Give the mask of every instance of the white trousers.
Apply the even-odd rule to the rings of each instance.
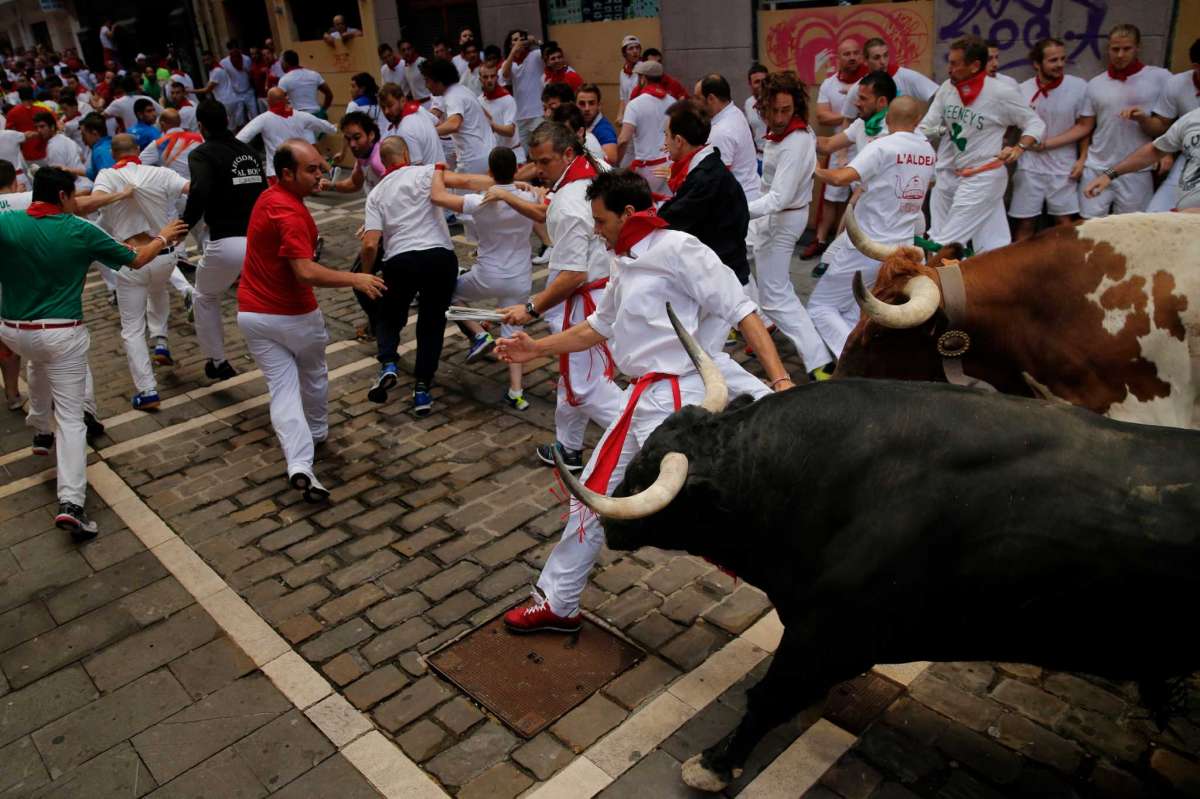
[[[252,90],[248,92],[236,94],[226,105],[229,118],[229,130],[235,131],[258,115],[257,99]]]
[[[86,494],[86,430],[83,419],[85,399],[90,375],[87,358],[90,345],[90,336],[85,326],[45,330],[21,330],[0,324],[0,340],[11,350],[28,361],[27,379],[29,384],[31,413],[26,422],[40,433],[53,433],[57,425],[56,447],[58,492],[58,500],[83,506]],[[54,424],[49,423],[51,407]],[[67,321],[47,319],[42,322]]]
[[[225,292],[240,276],[246,248],[246,237],[228,237],[209,241],[205,251],[204,263],[196,269],[194,293],[194,310],[196,334],[202,355],[219,363],[225,359],[225,355],[221,313],[221,301]]]
[[[605,541],[599,517],[572,498],[566,524],[559,542],[552,551],[538,579],[537,586],[546,597],[553,613],[568,618],[578,612],[580,599],[597,554]],[[642,394],[634,411],[629,430],[605,493],[610,494],[620,484],[627,466],[656,428],[675,411],[672,388],[669,381],[663,380],[652,385]],[[741,394],[749,394],[757,399],[771,392],[768,388],[722,352],[713,356],[726,380],[731,398]],[[694,372],[678,379],[682,405],[697,404],[704,398],[703,384],[698,374]],[[614,417],[581,475],[585,482],[597,465],[598,454],[611,434],[616,421]],[[624,411],[633,390],[632,385],[619,396],[619,408]]]
[[[457,304],[485,300],[496,302],[496,307],[506,307],[523,304],[531,294],[532,280],[529,274],[508,278],[497,277],[489,274],[477,265],[458,278],[452,301]],[[500,328],[500,334],[508,338],[518,331],[523,330],[522,326],[502,324]]]
[[[121,332],[129,369],[137,392],[156,391],[156,383],[146,339],[147,327],[152,337],[165,340],[167,336],[170,303],[168,291],[172,275],[176,268],[177,255],[173,252],[158,256],[138,270],[124,267],[119,271],[117,291],[121,321]]]
[[[568,355],[570,386],[578,404],[573,405],[569,402],[565,382],[560,378],[557,388],[555,417],[556,439],[568,450],[582,450],[588,420],[607,428],[620,413],[622,391],[605,373],[605,360],[601,345]],[[564,329],[563,316],[566,303],[561,303],[544,315],[551,331],[556,333]],[[576,324],[585,318],[582,300],[577,298],[573,303],[572,313],[566,327]],[[593,300],[598,304],[603,294],[603,289],[592,291]]]
[[[110,294],[116,291],[118,286],[118,270],[114,270],[93,261],[93,266],[98,270],[107,290]]]
[[[798,240],[803,233],[807,223],[807,208],[768,215],[751,221],[750,235],[754,243],[754,269],[757,280],[759,305],[762,311],[790,339],[803,360],[806,370],[811,371],[830,362],[832,357],[816,329],[808,313],[796,294],[790,274],[790,264]]]
[[[1173,165],[1166,178],[1155,193],[1146,210],[1152,213],[1168,212],[1177,207],[1180,194],[1180,175],[1183,170],[1183,166],[1187,159],[1180,152],[1175,159]]]
[[[1144,211],[1149,205],[1154,194],[1152,173],[1148,170],[1122,175],[1095,198],[1084,196],[1082,190],[1102,172],[1086,166],[1079,184],[1080,190],[1080,214],[1085,219],[1105,217],[1111,214],[1133,213]]]
[[[859,321],[860,311],[853,294],[853,277],[861,271],[864,285],[869,289],[877,278],[881,263],[862,254],[849,243],[847,236],[843,231],[830,247],[826,254],[829,267],[825,274],[820,278],[809,299],[808,309],[813,322],[826,344],[836,357],[840,356],[849,335]]]
[[[185,297],[194,292],[194,289],[180,269],[176,266],[172,271],[169,281],[170,285],[176,292]]]
[[[975,252],[980,253],[1011,244],[1011,236],[1003,202],[1008,176],[1006,170],[1000,167],[966,178],[951,176],[952,180],[943,180],[944,172],[939,174],[937,188],[930,204],[936,200],[938,206],[936,214],[930,211],[934,221],[929,235],[934,241],[945,244],[956,242],[966,245],[971,242]]]
[[[325,351],[329,339],[321,311],[317,309],[304,315],[284,315],[238,312],[237,321],[252,356],[267,381],[272,425],[283,449],[289,476],[299,470],[311,473],[314,457],[314,443],[324,440],[328,434],[327,411],[328,378]]]

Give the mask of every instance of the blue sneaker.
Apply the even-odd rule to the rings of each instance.
[[[492,352],[495,346],[495,340],[490,333],[482,332],[475,336],[466,358],[466,363],[471,364],[485,357]]]
[[[155,365],[162,366],[173,366],[174,362],[168,347],[163,344],[155,345],[152,356],[152,360]]]
[[[545,465],[555,466],[554,450],[557,449],[565,465],[569,471],[576,472],[581,471],[584,465],[582,457],[582,450],[571,450],[564,447],[561,443],[556,441],[552,444],[538,445],[535,450],[537,456]]]
[[[396,363],[387,363],[382,365],[376,381],[368,391],[367,396],[370,401],[378,403],[383,403],[387,401],[387,393],[389,389],[395,386],[398,380],[398,369]]]
[[[136,394],[132,399],[132,407],[136,410],[148,410],[159,407],[160,402],[160,397],[156,391],[146,391]]]
[[[421,417],[427,416],[432,412],[433,402],[429,387],[423,383],[417,383],[414,389],[413,396],[413,411],[416,416]]]

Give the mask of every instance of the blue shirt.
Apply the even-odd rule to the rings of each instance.
[[[618,137],[614,127],[603,115],[598,115],[591,130],[598,142],[602,145],[618,143]]]
[[[143,149],[159,138],[161,131],[156,127],[139,121],[127,131],[128,133],[136,138],[139,149]]]
[[[115,166],[115,161],[111,149],[111,138],[106,136],[93,144],[91,150],[91,159],[87,173],[87,177],[94,181],[100,170]]]

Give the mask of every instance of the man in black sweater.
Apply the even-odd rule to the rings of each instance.
[[[182,219],[191,229],[202,217],[209,227],[209,239],[195,275],[194,308],[196,334],[200,348],[207,359],[205,373],[211,380],[224,380],[237,375],[225,356],[221,311],[221,298],[240,275],[246,249],[246,231],[251,212],[258,197],[267,187],[263,165],[257,153],[248,145],[238,141],[228,128],[228,116],[224,106],[213,100],[204,100],[197,108],[196,117],[205,141],[191,152],[188,159],[191,185]]]
[[[716,253],[745,286],[750,275],[746,247],[749,216],[746,197],[741,186],[723,162],[717,149],[706,144],[710,130],[709,117],[691,100],[682,100],[668,108],[666,142],[672,165],[668,185],[675,195],[663,204],[658,213],[672,228],[692,234]]]

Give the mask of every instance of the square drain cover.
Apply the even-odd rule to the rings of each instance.
[[[497,617],[432,655],[428,661],[429,665],[498,717],[507,725],[525,738],[533,737],[643,658],[642,651],[585,618],[579,634],[551,633],[513,634],[504,627],[502,617]]]
[[[868,673],[837,685],[828,694],[823,715],[827,719],[855,735],[859,735],[901,695],[904,689],[898,684],[873,672]]]

